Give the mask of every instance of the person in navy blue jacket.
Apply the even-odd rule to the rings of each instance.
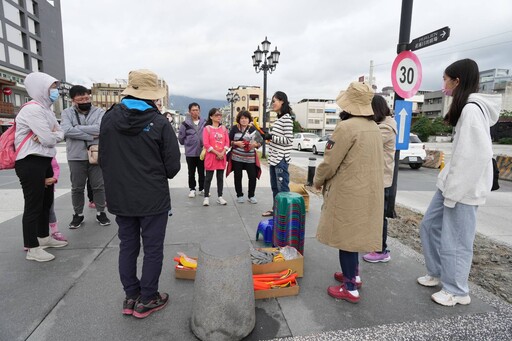
[[[112,107],[103,117],[100,129],[99,144],[99,163],[102,168],[109,211],[116,216],[116,221],[119,227],[118,235],[120,240],[119,267],[120,277],[126,296],[123,305],[123,314],[143,318],[166,306],[169,294],[157,292],[163,259],[163,246],[168,218],[171,204],[168,180],[173,178],[180,170],[180,153],[177,139],[167,119],[160,114],[154,102],[166,95],[165,90],[158,86],[158,76],[149,70],[136,70],[129,73],[128,87],[121,93],[125,96],[120,103]],[[137,276],[137,258],[140,251],[142,237],[144,256],[142,274],[139,280]]]

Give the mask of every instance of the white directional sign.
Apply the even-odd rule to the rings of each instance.
[[[409,98],[415,95],[421,85],[422,77],[422,71],[421,64],[417,56],[410,51],[402,51],[396,58],[392,66],[391,77],[394,90],[401,98]]]
[[[412,114],[412,102],[400,100],[396,100],[394,110],[395,108],[395,119],[397,123],[398,132],[396,138],[396,150],[404,150],[408,149],[409,145],[409,139],[411,122]]]

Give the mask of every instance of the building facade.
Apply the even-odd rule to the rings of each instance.
[[[19,110],[20,106],[30,100],[24,85],[24,80],[27,74],[36,71],[44,72],[60,80],[66,80],[65,71],[62,26],[60,0],[17,0],[0,0],[0,89],[2,93],[0,97],[0,124],[12,124],[13,117]],[[59,103],[56,107],[61,107],[64,105]]]
[[[116,79],[116,83],[93,83],[91,90],[91,100],[93,105],[103,108],[104,110],[108,110],[113,104],[119,103],[124,96],[121,94],[124,90],[128,83],[127,79]],[[167,84],[165,80],[158,78],[158,86],[165,89],[166,95],[161,99],[162,105],[162,112],[170,111],[169,106],[169,89]]]
[[[306,131],[322,136],[333,132],[336,125],[339,121],[340,108],[333,99],[303,99],[297,103],[292,105],[292,109],[295,115],[295,118]]]
[[[263,93],[262,89],[258,86],[250,86],[240,85],[237,87],[232,89],[233,92],[239,96],[239,100],[233,103],[233,121],[235,121],[237,115],[240,111],[244,110],[248,110],[253,118],[258,117],[259,123],[263,122]]]

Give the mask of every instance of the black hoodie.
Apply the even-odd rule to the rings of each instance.
[[[167,179],[172,179],[180,170],[180,153],[177,139],[167,119],[161,115],[150,101],[138,100],[147,104],[148,109],[144,110],[130,109],[122,103],[114,106],[105,113],[101,123],[99,141],[99,161],[103,174],[109,211],[113,214],[123,216],[148,216],[165,212],[171,209],[169,188]]]

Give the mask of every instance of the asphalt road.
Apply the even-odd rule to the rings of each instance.
[[[398,184],[398,191],[436,191],[436,181],[439,170],[423,167],[419,169],[412,169],[407,165],[399,165]],[[301,151],[293,150],[291,153],[291,163],[306,170],[310,161],[309,158],[313,157],[316,158],[316,165],[319,165],[323,160],[323,155],[320,154],[316,155],[309,151]],[[500,192],[512,192],[512,182],[508,181],[500,180]]]

